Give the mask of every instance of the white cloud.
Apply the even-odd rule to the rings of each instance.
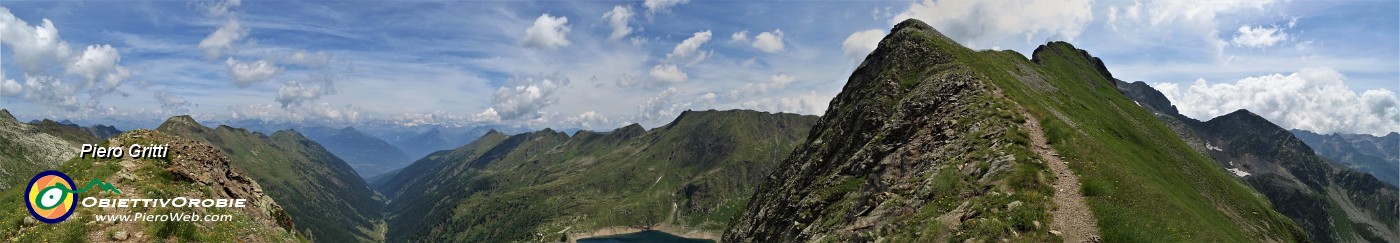
[[[784,50],[783,33],[781,30],[776,30],[772,32],[763,32],[755,36],[752,45],[753,47],[768,53],[772,53]]]
[[[527,29],[524,37],[522,43],[527,47],[542,49],[555,50],[560,47],[569,46],[571,43],[566,36],[572,29],[567,25],[568,21],[567,17],[562,16],[558,17],[553,17],[546,13],[537,18],[533,25]]]
[[[637,115],[635,119],[640,122],[647,123],[651,123],[660,121],[664,119],[672,118],[677,115],[682,111],[690,107],[691,102],[682,102],[678,101],[676,96],[679,91],[673,87],[662,91],[639,106]]]
[[[761,96],[768,93],[768,92],[781,89],[794,81],[796,77],[786,74],[771,75],[769,82],[744,84],[741,88],[729,91],[728,99],[735,100],[746,97]]]
[[[1238,34],[1230,42],[1238,46],[1253,47],[1255,48],[1272,46],[1288,38],[1287,34],[1282,32],[1279,28],[1275,27],[1271,28],[1259,27],[1242,26],[1237,30]]]
[[[1161,25],[1178,21],[1200,23],[1215,23],[1215,19],[1218,14],[1229,11],[1246,8],[1262,9],[1264,5],[1270,4],[1274,0],[1235,0],[1203,2],[1171,1],[1158,0],[1152,2],[1148,9],[1150,21],[1152,25]]]
[[[645,0],[643,4],[648,10],[648,14],[652,14],[658,12],[663,12],[674,6],[686,3],[690,0]]]
[[[12,60],[20,65],[26,73],[41,73],[54,65],[68,62],[71,55],[71,50],[68,44],[60,38],[58,31],[50,19],[42,19],[42,24],[35,26],[31,26],[25,21],[16,17],[6,8],[0,6],[0,37],[0,42],[10,47]]]
[[[363,121],[362,114],[359,108],[351,105],[337,106],[326,103],[317,103],[315,104],[297,104],[280,106],[268,104],[238,105],[228,107],[229,116],[232,120],[249,119],[254,119],[272,122],[283,122],[309,124],[313,123],[329,125],[346,125],[353,124]]]
[[[1148,35],[1157,35],[1161,37],[1183,38],[1174,36],[1181,35],[1191,39],[1193,34],[1195,40],[1201,42],[1195,43],[1189,39],[1176,42],[1186,42],[1186,45],[1199,45],[1205,47],[1215,55],[1218,60],[1228,62],[1230,58],[1224,52],[1224,48],[1230,44],[1229,40],[1221,39],[1218,17],[1228,15],[1238,11],[1251,9],[1258,10],[1263,10],[1266,5],[1271,4],[1274,0],[1243,0],[1209,1],[1204,2],[1159,0],[1148,3],[1143,10],[1146,15],[1147,25],[1132,26],[1137,34]]]
[[[225,62],[228,70],[233,79],[234,83],[239,87],[247,87],[252,84],[266,80],[281,73],[282,69],[265,60],[261,60],[251,63],[241,63],[230,57]]]
[[[79,103],[75,95],[77,88],[63,82],[58,78],[52,76],[42,75],[32,75],[26,74],[25,81],[20,89],[13,89],[19,92],[23,92],[18,95],[23,99],[49,105],[71,111],[76,111],[79,107]],[[6,81],[5,88],[10,89],[19,84],[11,81]],[[10,90],[4,93],[12,93]]]
[[[988,46],[1009,46],[1019,39],[1026,43],[1043,40],[1036,37],[1064,40],[1072,40],[1083,32],[1088,23],[1093,19],[1091,8],[1092,0],[1039,0],[1017,1],[941,1],[926,0],[910,4],[908,8],[891,19],[890,23],[897,23],[910,18],[922,20],[954,40],[974,48]]]
[[[494,108],[488,108],[480,113],[471,116],[470,120],[476,122],[497,122],[501,121],[500,115],[496,112]]]
[[[198,107],[183,97],[170,94],[164,90],[154,92],[154,97],[161,107],[161,110],[166,114],[186,114],[190,113],[192,107]]]
[[[485,117],[489,114],[493,114],[500,120],[529,120],[543,117],[543,109],[558,102],[558,98],[555,93],[562,87],[569,84],[569,80],[555,73],[555,75],[518,77],[511,78],[507,85],[497,88],[492,97],[492,107],[480,115]]]
[[[229,18],[222,23],[216,30],[200,42],[198,46],[207,58],[215,58],[220,56],[232,49],[232,43],[241,39],[247,35],[249,29],[243,26],[240,21],[235,18]]]
[[[1117,30],[1117,25],[1121,15],[1123,20],[1132,21],[1140,21],[1142,7],[1142,3],[1139,1],[1135,1],[1132,5],[1127,6],[1120,9],[1118,6],[1110,6],[1108,12],[1106,24],[1113,30]]]
[[[709,92],[707,93],[702,95],[699,99],[700,102],[708,104],[712,104],[716,101],[718,96],[714,93],[713,92]]]
[[[89,94],[88,107],[97,107],[101,97],[112,92],[131,76],[131,71],[117,64],[121,61],[120,53],[109,44],[91,45],[75,56],[68,43],[61,38],[53,22],[45,18],[39,26],[31,26],[25,21],[16,17],[6,8],[0,6],[0,44],[8,46],[12,54],[10,58],[22,68],[25,78],[23,83],[8,79],[0,82],[5,96],[16,96],[31,101],[76,112],[79,103],[75,94],[82,90]],[[57,70],[61,69],[64,73],[71,74],[82,80],[77,85],[67,83]]]
[[[280,103],[285,107],[301,104],[321,98],[322,96],[336,93],[334,82],[331,77],[323,74],[312,74],[308,79],[297,81],[289,81],[285,83],[278,89],[278,93],[275,100]]]
[[[650,76],[657,80],[672,83],[684,82],[688,79],[688,75],[682,71],[674,64],[658,64],[651,69]]]
[[[1396,108],[1400,100],[1393,91],[1384,89],[1368,90],[1359,95],[1346,85],[1344,76],[1331,68],[1308,68],[1288,75],[1278,74],[1247,78],[1231,83],[1211,84],[1199,79],[1192,85],[1185,87],[1172,83],[1159,83],[1152,85],[1162,91],[1184,115],[1197,119],[1206,120],[1241,109],[1247,109],[1285,128],[1296,128],[1322,133],[1364,133],[1378,135],[1400,130],[1400,108]]]
[[[687,66],[695,64],[707,58],[711,54],[706,51],[697,51],[700,47],[711,39],[712,32],[708,30],[694,33],[691,37],[684,40],[675,47],[671,53],[667,54],[667,59],[669,60],[678,61],[689,60]]]
[[[583,129],[590,129],[603,127],[612,125],[611,119],[595,111],[586,111],[576,116],[565,118],[565,123],[576,126]]]
[[[749,41],[747,36],[748,32],[749,31],[740,31],[732,34],[731,35],[731,42],[735,42],[746,43]]]
[[[886,34],[884,30],[880,29],[872,29],[856,32],[847,37],[842,44],[842,49],[844,56],[851,59],[858,60],[862,60],[864,57],[875,49]]]
[[[247,36],[249,28],[243,26],[240,20],[233,13],[233,9],[241,6],[241,0],[229,0],[225,1],[218,1],[211,3],[206,3],[205,10],[207,15],[211,17],[224,17],[223,21],[216,30],[201,41],[198,46],[204,54],[206,58],[216,58],[232,50],[232,44],[237,41]]]
[[[290,54],[286,55],[281,59],[286,63],[291,63],[303,65],[309,67],[323,67],[327,65],[331,62],[332,56],[329,54],[323,51],[310,52],[305,50],[299,50]]]
[[[116,49],[108,45],[94,45],[88,47],[79,58],[68,67],[67,71],[68,73],[77,75],[87,80],[92,81],[108,73],[113,72],[118,68],[117,63],[120,59],[120,56]]]
[[[818,95],[815,91],[803,94],[799,94],[794,96],[778,97],[766,97],[759,99],[742,102],[741,107],[746,109],[803,114],[808,114],[819,115],[825,112],[826,107],[830,100],[829,96]]]
[[[612,10],[604,14],[602,18],[608,21],[609,26],[613,29],[609,37],[609,38],[615,40],[620,39],[629,34],[632,30],[628,23],[634,14],[630,7],[625,7],[621,5],[616,5]]]
[[[221,1],[215,2],[205,7],[206,13],[211,16],[224,16],[228,15],[232,13],[232,8],[238,7],[241,3],[241,0],[229,0],[227,1]]]
[[[623,74],[622,77],[617,80],[615,84],[619,87],[632,87],[637,86],[641,84],[641,80],[638,76],[627,74]]]
[[[19,96],[23,90],[23,86],[17,82],[12,79],[9,79],[4,76],[3,70],[0,70],[0,96],[9,96],[7,97]]]

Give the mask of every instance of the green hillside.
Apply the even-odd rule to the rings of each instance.
[[[747,201],[757,183],[764,180],[776,163],[804,138],[816,119],[811,116],[735,110],[731,111],[686,111],[670,124],[647,131],[636,124],[607,132],[580,131],[572,136],[549,129],[510,136],[492,131],[466,146],[435,153],[407,167],[376,187],[393,199],[388,208],[390,229],[387,236],[389,241],[447,241],[458,242],[574,239],[610,229],[660,229],[683,235],[715,238],[723,230]]]
[[[741,220],[725,234],[726,241],[848,241],[881,240],[906,241],[1016,239],[1013,241],[1045,241],[1046,210],[1064,206],[1046,203],[1047,170],[1036,161],[1064,160],[1079,178],[1080,192],[1086,198],[1102,240],[1109,242],[1173,241],[1180,242],[1305,241],[1304,232],[1287,218],[1271,210],[1267,201],[1178,139],[1171,129],[1118,92],[1103,62],[1064,42],[1053,42],[1037,48],[1030,59],[1013,51],[975,51],[957,44],[920,21],[909,19],[897,25],[855,72],[805,144],[799,147],[754,197]],[[1049,144],[1056,153],[1026,159],[1024,150],[1039,150],[1019,137],[1038,126]],[[1005,164],[997,163],[1003,155],[1015,156]],[[1034,123],[1017,126],[1022,118]]]
[[[211,129],[201,125],[188,116],[176,116],[166,121],[156,130],[190,139],[207,142],[217,147],[232,160],[232,164],[245,172],[265,188],[270,196],[283,205],[296,223],[297,229],[308,238],[320,242],[381,241],[382,219],[380,211],[383,204],[372,189],[353,171],[351,167],[316,143],[294,131],[281,131],[268,135],[225,126]]]

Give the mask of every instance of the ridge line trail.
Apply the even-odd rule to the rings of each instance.
[[[1096,225],[1096,220],[1080,190],[1078,177],[1070,169],[1067,163],[1060,158],[1054,148],[1049,145],[1037,118],[1022,110],[1021,114],[1027,117],[1024,127],[1028,130],[1032,141],[1032,150],[1046,161],[1055,177],[1053,198],[1056,208],[1051,210],[1052,218],[1049,229],[1061,231],[1064,242],[1092,242],[1099,239],[1099,231]]]

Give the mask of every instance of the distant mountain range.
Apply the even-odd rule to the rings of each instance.
[[[1400,133],[1393,132],[1379,137],[1367,134],[1345,134],[1337,133],[1325,135],[1315,133],[1308,131],[1295,129],[1290,131],[1318,154],[1332,161],[1361,172],[1373,175],[1382,181],[1392,185],[1400,185]]]
[[[352,127],[347,127],[339,129],[324,127],[307,127],[297,130],[306,136],[322,145],[330,152],[350,164],[359,175],[364,178],[371,178],[406,166],[413,160],[398,147],[378,138],[366,134]]]

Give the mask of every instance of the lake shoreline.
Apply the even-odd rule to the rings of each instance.
[[[604,236],[636,233],[648,230],[654,230],[686,238],[712,240],[718,242],[723,232],[692,229],[669,225],[660,225],[651,229],[623,226],[612,226],[586,232],[570,233],[568,237],[570,243],[575,243],[579,239]]]

